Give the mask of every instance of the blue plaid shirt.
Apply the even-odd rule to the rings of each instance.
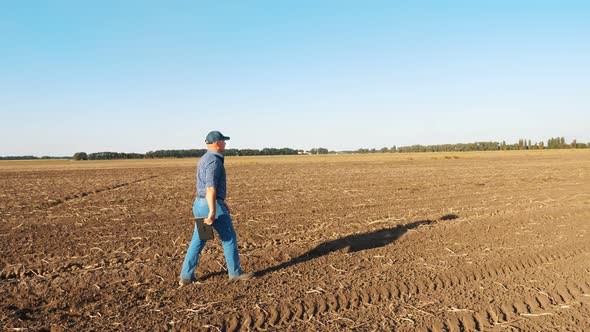
[[[197,170],[197,197],[205,197],[207,187],[215,187],[217,190],[217,194],[216,199],[223,200],[226,198],[226,174],[224,166],[224,157],[222,154],[209,150],[199,159]]]

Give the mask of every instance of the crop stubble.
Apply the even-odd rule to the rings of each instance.
[[[201,283],[178,289],[176,279],[192,233],[191,209],[194,193],[196,160],[180,160],[89,162],[0,163],[1,219],[0,323],[4,328],[59,329],[74,328],[124,330],[151,328],[157,330],[418,330],[582,330],[590,328],[590,246],[587,239],[590,199],[590,154],[586,151],[535,151],[531,152],[227,158],[229,203],[238,234],[243,268],[259,275],[249,282],[228,282],[219,239],[207,244],[197,272]]]

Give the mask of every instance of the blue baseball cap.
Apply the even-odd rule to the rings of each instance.
[[[206,137],[205,141],[207,144],[211,144],[220,140],[230,140],[230,137],[224,136],[221,132],[217,131],[210,131]]]

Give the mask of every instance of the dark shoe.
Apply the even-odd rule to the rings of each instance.
[[[241,275],[237,276],[229,277],[230,280],[247,280],[251,279],[254,275],[254,273],[242,273]]]

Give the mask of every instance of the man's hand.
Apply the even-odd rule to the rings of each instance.
[[[215,214],[209,214],[209,216],[208,217],[204,219],[204,224],[208,225],[212,225],[215,219]]]
[[[207,187],[206,190],[206,200],[209,208],[209,212],[208,217],[204,219],[204,223],[208,225],[212,225],[215,220],[216,210],[216,188],[214,187]]]

